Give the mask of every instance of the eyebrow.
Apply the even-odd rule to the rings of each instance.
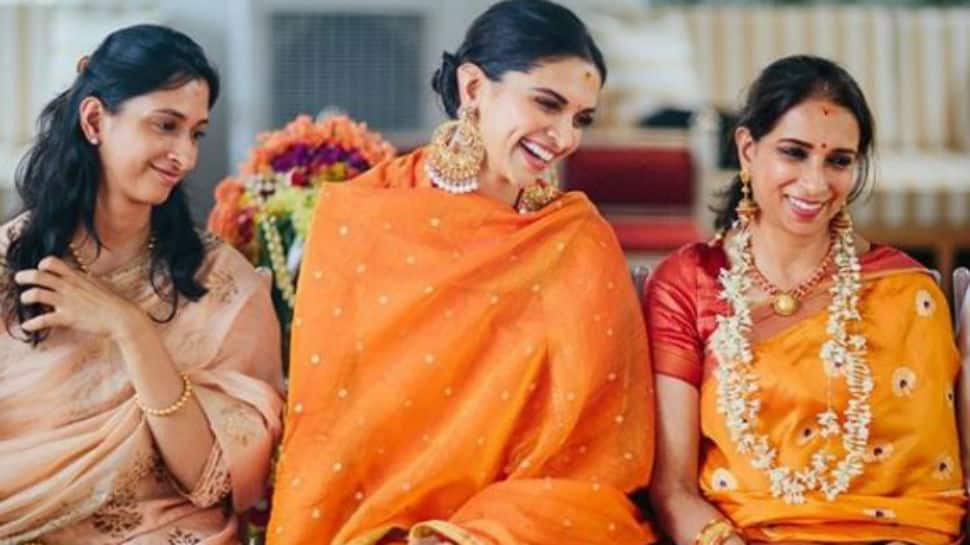
[[[543,87],[531,87],[534,91],[545,94],[556,100],[561,105],[566,105],[570,102],[563,96],[559,93],[549,88]],[[587,108],[581,111],[583,113],[594,113],[596,110],[595,106],[594,108]]]
[[[779,140],[779,142],[786,143],[786,142],[810,149],[812,149],[815,147],[811,143],[807,142],[794,138],[784,138]],[[858,153],[856,150],[848,148],[835,148],[831,151],[836,152],[845,153],[855,155]]]
[[[154,111],[157,113],[161,113],[165,114],[170,115],[184,121],[187,120],[187,116],[181,112],[177,110],[169,108],[163,108]],[[209,118],[204,118],[196,123],[196,125],[205,124],[209,123]]]

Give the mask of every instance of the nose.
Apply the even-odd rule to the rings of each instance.
[[[169,151],[168,158],[181,172],[187,172],[194,168],[197,155],[197,144],[193,141],[191,137],[186,138],[179,138],[178,140]]]
[[[809,196],[820,196],[828,193],[828,186],[825,173],[824,158],[820,161],[812,161],[808,163],[802,176],[802,185],[807,191]]]
[[[555,144],[557,154],[567,153],[572,152],[579,143],[580,135],[580,131],[573,126],[571,122],[565,123],[561,122],[550,128],[547,132]]]

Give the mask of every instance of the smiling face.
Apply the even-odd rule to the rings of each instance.
[[[209,90],[207,83],[201,80],[192,80],[176,88],[159,90],[126,100],[115,113],[108,112],[96,98],[90,97],[83,102],[81,108],[82,127],[88,139],[96,138],[103,174],[99,191],[135,204],[155,206],[165,202],[172,191],[196,165],[199,141],[203,137],[208,124]]]
[[[742,167],[750,173],[753,197],[760,209],[759,223],[802,237],[828,236],[829,223],[846,201],[855,184],[858,165],[860,131],[858,121],[849,109],[822,98],[811,98],[800,103],[784,113],[771,131],[756,142],[746,128],[739,128],[735,136]]]
[[[572,57],[542,62],[527,72],[508,71],[497,81],[492,81],[475,65],[466,62],[458,71],[462,105],[473,108],[478,113],[478,127],[486,147],[486,162],[480,177],[492,177],[522,187],[532,184],[557,162],[575,151],[579,145],[583,131],[593,122],[602,80],[596,67],[584,59]]]

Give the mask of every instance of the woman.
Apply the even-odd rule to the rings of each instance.
[[[273,444],[279,433],[281,372],[279,340],[267,284],[234,249],[199,234],[193,227],[181,181],[193,169],[220,81],[199,46],[183,34],[164,27],[142,25],[113,32],[90,57],[82,59],[73,85],[47,105],[40,117],[40,132],[17,177],[25,212],[2,230],[5,329],[0,345],[0,543],[164,544],[239,544],[230,506],[242,510],[260,498],[266,478]]]
[[[796,55],[767,66],[751,88],[735,139],[742,172],[733,182],[716,222],[724,237],[680,249],[660,266],[647,287],[645,306],[657,379],[659,448],[652,500],[665,530],[676,543],[872,543],[896,540],[930,545],[957,541],[965,504],[953,400],[958,364],[945,300],[928,271],[896,249],[869,244],[854,233],[846,208],[864,188],[873,141],[873,121],[864,97],[850,75],[829,60]]]
[[[539,179],[577,148],[581,134],[591,122],[606,72],[602,57],[580,21],[564,7],[542,0],[514,0],[497,3],[475,20],[456,54],[446,54],[433,82],[452,121],[439,130],[429,147],[383,164],[347,185],[325,189],[315,213],[297,296],[286,429],[269,530],[270,544],[579,544],[642,545],[651,539],[625,494],[648,482],[652,455],[652,388],[642,321],[626,265],[611,230],[582,194],[559,195]]]

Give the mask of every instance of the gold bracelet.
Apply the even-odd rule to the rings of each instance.
[[[137,395],[135,397],[135,402],[145,414],[153,416],[168,416],[180,410],[188,401],[192,393],[192,385],[186,373],[180,373],[183,383],[183,390],[181,395],[178,400],[168,407],[161,409],[154,409],[144,406]]]
[[[720,518],[714,518],[705,525],[698,534],[694,541],[694,545],[721,545],[730,538],[737,534],[737,530],[727,520]]]

